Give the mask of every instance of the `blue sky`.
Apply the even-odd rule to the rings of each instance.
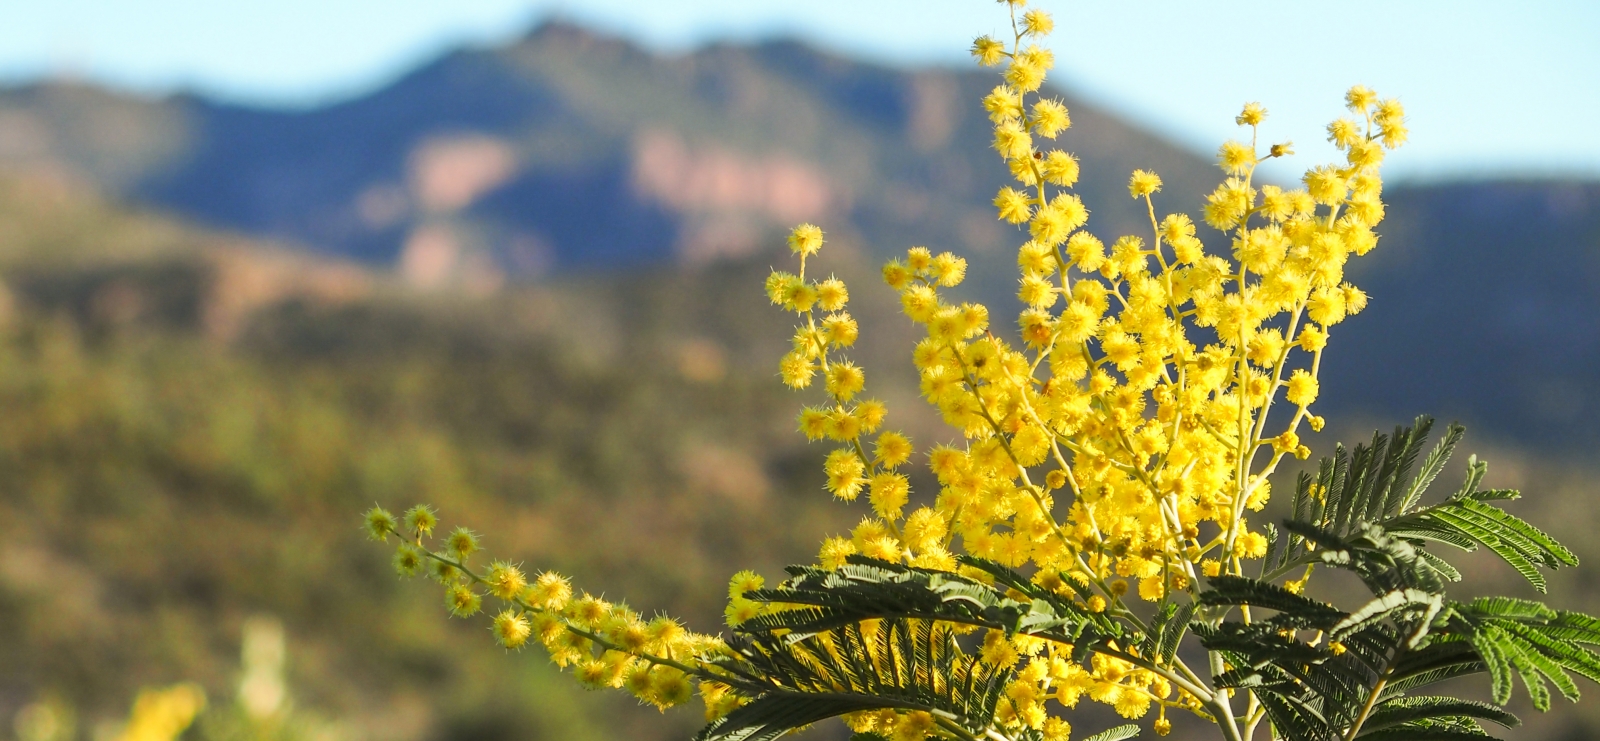
[[[1320,127],[1339,112],[1339,96],[1350,83],[1365,83],[1408,104],[1414,143],[1390,160],[1391,172],[1410,179],[1560,174],[1600,177],[1600,3],[1593,0],[1528,0],[1517,2],[1410,0],[1319,2],[1232,0],[1228,2],[1033,0],[1058,16],[1056,79],[1090,100],[1193,147],[1209,149],[1233,133],[1232,117],[1242,102],[1258,99],[1269,108],[1268,137],[1294,139],[1303,155],[1325,154]],[[895,64],[967,64],[963,51],[973,35],[1002,27],[1003,9],[986,0],[228,0],[18,0],[0,22],[0,82],[67,74],[153,95],[188,88],[236,101],[275,105],[306,105],[362,93],[454,45],[503,43],[553,13],[675,54],[711,40],[797,36],[836,51]]]

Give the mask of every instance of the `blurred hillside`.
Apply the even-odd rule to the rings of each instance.
[[[1335,329],[1339,348],[1326,359],[1326,398],[1333,406],[1401,418],[1426,412],[1463,421],[1490,437],[1586,458],[1600,447],[1600,430],[1590,420],[1600,408],[1600,182],[1471,182],[1392,189],[1379,249],[1353,266],[1352,278],[1373,297],[1370,309]]]
[[[240,625],[255,612],[279,616],[289,631],[291,692],[301,705],[347,721],[358,739],[681,737],[695,725],[690,715],[664,722],[618,698],[590,698],[534,657],[505,657],[480,624],[448,620],[435,587],[395,581],[384,549],[362,540],[357,514],[372,503],[434,502],[451,522],[476,526],[496,554],[576,574],[595,589],[713,626],[720,623],[720,593],[736,563],[772,570],[809,557],[819,534],[847,528],[849,514],[829,506],[814,479],[810,454],[790,431],[792,398],[739,360],[749,344],[763,344],[760,357],[778,353],[787,333],[783,317],[754,309],[757,290],[743,304],[695,299],[717,282],[759,286],[758,265],[731,266],[697,275],[520,291],[486,299],[411,295],[382,276],[107,205],[91,195],[37,182],[7,181],[0,191],[0,272],[8,288],[0,364],[0,632],[0,718],[42,695],[64,698],[85,722],[120,717],[139,686],[198,680],[225,706],[237,674]]]
[[[46,695],[76,707],[80,737],[124,713],[137,687],[196,680],[225,706],[237,679],[241,626],[257,612],[280,616],[289,634],[289,686],[296,705],[345,721],[345,737],[378,739],[681,738],[697,723],[692,710],[662,719],[616,697],[582,694],[535,656],[504,657],[479,625],[448,620],[433,587],[394,581],[383,549],[364,542],[354,525],[364,507],[433,501],[447,521],[481,529],[495,553],[577,574],[581,584],[714,627],[727,574],[808,559],[820,537],[848,528],[864,508],[830,504],[821,488],[820,455],[791,431],[798,398],[780,389],[772,371],[791,327],[758,291],[768,266],[786,261],[778,235],[795,220],[822,223],[834,240],[821,267],[849,280],[864,342],[856,354],[898,425],[922,441],[945,440],[906,377],[913,332],[874,277],[880,259],[913,243],[957,250],[972,260],[968,292],[1011,314],[1016,241],[986,205],[1005,175],[990,153],[979,99],[993,83],[989,74],[877,68],[781,42],[662,58],[572,27],[550,24],[507,48],[455,52],[364,98],[306,111],[249,110],[186,96],[151,102],[66,82],[0,90],[0,632],[19,639],[0,643],[0,720]],[[1524,513],[1596,560],[1592,453],[1600,435],[1587,421],[1600,396],[1600,183],[1483,182],[1390,188],[1381,248],[1351,271],[1374,302],[1335,331],[1320,410],[1335,423],[1310,442],[1319,450],[1426,411],[1472,424],[1471,449],[1492,450],[1493,477],[1531,492]],[[1143,230],[1123,184],[1134,167],[1159,170],[1168,184],[1161,202],[1191,213],[1220,174],[1200,157],[1067,97],[1075,122],[1063,145],[1081,156],[1091,229],[1107,238]],[[1600,719],[1567,712],[1536,727],[1544,737],[1590,738]],[[1490,563],[1473,577],[1502,588],[1513,582]],[[1599,598],[1559,593],[1566,607]]]

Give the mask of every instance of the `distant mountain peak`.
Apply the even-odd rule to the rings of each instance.
[[[103,93],[106,116],[57,115],[22,90],[0,93],[0,167],[23,119],[53,135],[44,156],[69,162],[112,192],[218,226],[303,244],[310,249],[398,267],[424,285],[710,259],[751,253],[799,219],[819,219],[867,249],[885,251],[925,242],[975,252],[993,249],[1007,238],[985,205],[1007,175],[988,152],[987,123],[977,102],[992,84],[988,74],[898,69],[849,59],[781,37],[751,45],[722,43],[670,58],[560,18],[544,21],[505,47],[451,52],[367,95],[306,110],[274,110],[215,104],[203,98],[150,101]],[[1138,225],[1141,214],[1115,195],[1131,167],[1161,166],[1172,191],[1211,175],[1200,159],[1099,112],[1075,106],[1078,127],[1062,141],[1085,159],[1083,191],[1102,226]]]

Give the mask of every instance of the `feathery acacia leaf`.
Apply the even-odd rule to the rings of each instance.
[[[730,644],[735,656],[723,661],[739,676],[726,683],[750,702],[701,730],[696,741],[768,741],[802,726],[857,711],[885,709],[929,712],[979,734],[991,724],[1000,695],[1013,676],[1012,669],[992,667],[963,652],[950,628],[919,620],[883,620],[870,631],[855,623],[795,641],[769,634],[738,638]]]

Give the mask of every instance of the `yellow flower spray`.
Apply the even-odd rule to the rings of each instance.
[[[1026,235],[1017,249],[1019,314],[1014,332],[992,327],[986,306],[949,301],[942,292],[963,282],[967,262],[955,254],[914,247],[882,269],[905,314],[927,332],[911,353],[922,395],[965,440],[931,448],[919,459],[905,434],[884,429],[886,406],[865,394],[865,372],[841,354],[859,339],[844,282],[808,275],[808,261],[825,245],[822,228],[798,225],[787,240],[798,269],[772,272],[764,287],[772,303],[799,317],[790,351],[777,363],[782,382],[796,390],[821,385],[822,401],[799,411],[799,432],[837,445],[825,458],[826,490],[847,503],[866,495],[872,512],[848,536],[824,540],[816,564],[826,572],[860,561],[990,585],[996,582],[973,558],[1026,574],[1030,584],[999,590],[1020,600],[1021,586],[1062,597],[1092,620],[1122,620],[1140,634],[1159,635],[1154,616],[1201,603],[1206,583],[1246,575],[1245,564],[1265,557],[1273,534],[1249,521],[1269,503],[1272,476],[1286,456],[1309,457],[1302,433],[1325,424],[1314,412],[1322,357],[1334,326],[1365,308],[1368,297],[1345,279],[1346,262],[1375,248],[1384,211],[1379,168],[1386,152],[1407,140],[1403,107],[1357,85],[1345,97],[1350,116],[1331,123],[1326,132],[1345,160],[1309,169],[1295,190],[1258,181],[1260,163],[1293,154],[1289,143],[1263,144],[1264,107],[1247,103],[1235,120],[1246,135],[1218,149],[1222,183],[1206,197],[1200,219],[1214,236],[1207,245],[1195,217],[1158,208],[1162,178],[1146,169],[1130,173],[1128,191],[1149,213],[1148,232],[1102,238],[1086,229],[1091,215],[1074,192],[1079,160],[1053,143],[1072,126],[1067,108],[1042,90],[1054,58],[1041,44],[1055,25],[1050,15],[1019,0],[1000,0],[1012,14],[1010,39],[978,38],[971,49],[979,64],[1000,67],[1002,80],[981,102],[993,125],[993,147],[1014,180],[992,200],[998,217]],[[439,552],[427,547],[436,521],[431,509],[416,507],[401,522],[377,507],[366,516],[372,537],[403,536],[395,567],[407,575],[429,568],[446,587],[446,607],[457,616],[473,615],[489,595],[505,606],[492,618],[493,635],[508,650],[537,642],[586,686],[621,688],[662,709],[689,700],[697,684],[709,720],[720,719],[761,693],[730,691],[746,679],[728,642],[573,590],[566,578],[550,572],[530,576],[504,561],[474,568],[475,535],[458,528]],[[977,665],[1007,672],[986,737],[1067,740],[1071,726],[1046,707],[1074,708],[1083,698],[1109,706],[1165,735],[1177,711],[1218,723],[1233,741],[1252,738],[1268,711],[1255,692],[1214,689],[1208,680],[1231,670],[1222,651],[1207,651],[1203,667],[1110,640],[1084,657],[1072,644],[1014,630],[988,629],[971,646]],[[936,711],[892,704],[845,715],[854,730],[883,738],[984,737]],[[740,571],[730,583],[726,620],[737,629],[797,608],[773,598],[760,575]],[[934,504],[906,512],[911,486],[903,467],[925,458],[940,486]],[[808,661],[823,667],[848,636],[829,632]],[[873,618],[860,623],[863,641],[883,631]],[[1311,570],[1283,586],[1298,595]]]

